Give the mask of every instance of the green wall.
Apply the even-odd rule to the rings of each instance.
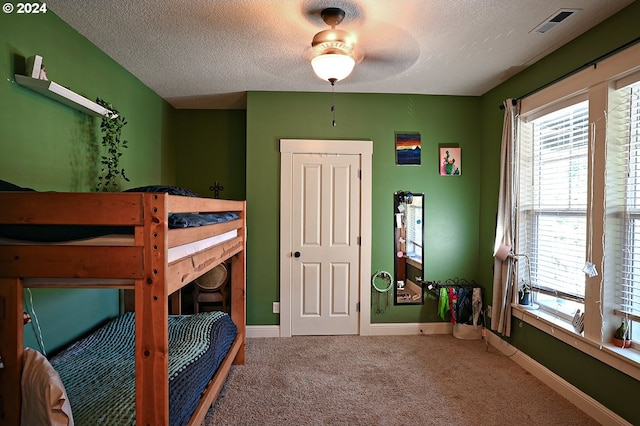
[[[126,187],[157,183],[173,183],[175,179],[175,163],[169,135],[171,107],[143,84],[56,16],[50,9],[46,14],[34,15],[0,14],[0,107],[0,179],[39,190],[72,191],[90,191],[94,188],[98,171],[100,142],[99,119],[84,114],[16,84],[13,73],[24,73],[26,57],[36,54],[43,56],[49,78],[92,100],[98,96],[112,103],[128,120],[122,134],[130,143],[122,158],[122,164],[131,181]],[[42,330],[46,349],[50,351],[63,345],[104,319],[118,314],[118,292],[111,290],[33,290],[33,300]],[[25,344],[38,349],[31,327],[25,327]]]
[[[443,96],[362,94],[341,94],[338,82],[335,97],[337,126],[331,126],[331,95],[328,83],[324,93],[291,93],[249,92],[248,97],[247,122],[247,199],[248,203],[247,324],[272,325],[279,323],[278,315],[271,313],[273,301],[279,301],[279,226],[280,166],[279,142],[280,138],[309,139],[373,139],[373,154],[372,271],[365,271],[370,276],[378,270],[393,271],[394,250],[393,245],[393,193],[399,189],[425,193],[425,279],[437,280],[459,277],[471,280],[476,278],[478,251],[479,188],[481,165],[477,160],[481,155],[479,98]],[[372,322],[410,322],[439,321],[435,299],[428,298],[425,305],[394,306],[381,315],[372,310]],[[395,166],[395,131],[420,132],[422,139],[422,166]],[[438,173],[438,144],[457,144],[462,148],[461,177],[441,177]],[[319,90],[325,88],[319,82]]]
[[[498,192],[500,150],[503,114],[498,107],[504,99],[520,97],[549,83],[601,56],[640,37],[640,2],[635,2],[600,25],[574,40],[484,95],[481,100],[483,149],[480,156],[483,162],[480,207],[480,249],[478,259],[478,276],[482,282],[489,284],[485,300],[490,302],[492,297],[491,287],[493,259],[492,254],[493,249]],[[513,345],[632,423],[640,425],[640,415],[635,405],[629,404],[624,395],[640,395],[640,382],[571,347],[527,324],[514,320],[512,336],[508,341]]]
[[[208,188],[218,181],[224,188],[220,193],[220,198],[242,200],[246,199],[245,168],[246,138],[246,110],[176,110],[174,113],[173,138],[176,142],[177,150],[175,158],[176,164],[176,181],[178,185],[191,189],[203,196],[214,197],[213,192]]]

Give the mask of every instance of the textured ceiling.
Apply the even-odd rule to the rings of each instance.
[[[330,85],[313,75],[309,61],[310,43],[315,33],[328,28],[320,18],[320,11],[326,7],[340,7],[346,11],[346,18],[338,27],[355,35],[364,57],[348,78],[336,83],[336,92],[481,95],[515,74],[630,4],[632,0],[264,0],[47,0],[48,7],[60,17],[176,108],[245,108],[247,91],[330,91]],[[582,10],[546,34],[532,33],[533,29],[562,8],[576,8]]]

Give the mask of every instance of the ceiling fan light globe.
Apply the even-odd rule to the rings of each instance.
[[[312,59],[311,64],[315,73],[320,79],[328,81],[337,81],[342,80],[350,75],[355,65],[355,60],[351,57],[346,55],[335,53],[331,53],[329,54],[322,54]]]

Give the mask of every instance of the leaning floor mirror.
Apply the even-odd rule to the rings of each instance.
[[[423,276],[423,234],[424,212],[423,208],[424,194],[405,191],[399,191],[394,194],[394,230],[395,268],[394,302],[396,305],[403,304],[424,304],[424,297],[422,284]]]

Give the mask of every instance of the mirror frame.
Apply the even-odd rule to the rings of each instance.
[[[393,216],[394,238],[394,305],[419,305],[424,304],[424,289],[422,285],[424,274],[424,194],[407,191],[398,191],[394,193],[394,212]],[[416,197],[420,197],[421,201],[421,215],[418,222],[420,231],[422,238],[420,249],[420,256],[419,260],[414,257],[407,254],[407,246],[406,235],[407,215],[404,211],[409,211],[409,205],[413,205],[414,201],[417,201]],[[420,276],[409,276],[409,271],[419,270]]]

